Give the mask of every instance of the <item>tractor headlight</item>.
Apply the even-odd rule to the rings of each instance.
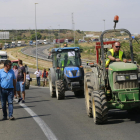
[[[78,69],[77,74],[76,76],[80,76],[80,69],[79,71]]]
[[[130,75],[130,80],[136,80],[137,79],[137,75]]]
[[[73,76],[70,70],[69,69],[68,74],[71,78],[72,76],[73,78]]]
[[[125,76],[117,76],[117,81],[125,81]]]

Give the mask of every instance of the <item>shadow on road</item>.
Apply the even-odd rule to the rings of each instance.
[[[25,97],[28,98],[37,98],[42,96],[36,96],[34,97]]]
[[[80,96],[76,97],[75,95],[67,95],[66,97],[65,95],[65,100],[74,99],[80,98],[78,99],[83,98],[84,98],[84,96]]]
[[[125,110],[110,110],[108,116],[108,120],[107,124],[114,124],[126,122],[133,121],[135,121],[135,123],[140,123],[140,113],[139,112],[135,112],[129,113]]]
[[[13,109],[17,109],[24,108],[22,106],[14,106]],[[27,106],[30,107],[36,107],[34,106]]]
[[[46,115],[41,115],[35,116],[31,117],[33,116],[24,117],[20,117],[15,119],[16,120],[25,119],[37,117],[40,116],[38,117],[45,116],[50,116],[52,114],[44,114]]]
[[[26,103],[27,103],[40,102],[51,101],[49,100],[39,100],[37,101],[28,101],[30,102],[26,101]],[[29,106],[28,105],[28,107],[29,107]]]

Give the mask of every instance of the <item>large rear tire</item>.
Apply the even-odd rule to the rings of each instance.
[[[57,80],[56,83],[56,96],[58,100],[61,100],[65,98],[65,91],[64,84],[62,80]]]
[[[49,83],[50,95],[52,98],[56,97],[56,91],[55,91],[53,86],[51,74],[49,72]]]
[[[92,106],[91,101],[92,97],[91,96],[93,91],[93,87],[91,83],[90,76],[91,78],[92,73],[90,72],[91,73],[87,73],[84,78],[84,87],[85,101],[87,115],[90,117],[92,117]]]
[[[107,122],[108,116],[108,111],[106,97],[104,92],[102,91],[93,91],[92,96],[92,109],[93,119],[96,125],[97,124],[102,124]]]

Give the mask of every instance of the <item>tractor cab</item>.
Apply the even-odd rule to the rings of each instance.
[[[51,79],[49,82],[51,84],[50,87],[51,90],[50,92],[52,93],[52,89],[51,87],[55,87],[53,89],[56,89],[57,85],[57,80],[62,82],[64,87],[64,91],[65,91],[69,90],[74,92],[76,96],[81,95],[80,91],[82,90],[83,92],[83,87],[84,71],[82,66],[81,65],[81,57],[80,53],[81,51],[79,47],[65,47],[63,48],[56,48],[52,49],[52,56],[53,68],[50,69],[50,73],[49,79]],[[55,80],[52,81],[52,76]],[[56,94],[58,99],[59,99],[58,94]],[[64,99],[64,95],[63,93],[63,97]],[[62,99],[61,97],[60,95],[60,99]],[[53,75],[50,74],[54,73]],[[58,92],[57,90],[56,93]]]

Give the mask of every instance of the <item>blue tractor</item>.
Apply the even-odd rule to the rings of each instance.
[[[56,48],[52,49],[52,62],[53,66],[49,71],[49,80],[50,96],[53,97],[57,97],[58,100],[64,99],[65,97],[65,91],[73,91],[76,97],[77,96],[83,96],[84,94],[84,71],[82,66],[81,65],[81,57],[80,53],[82,50],[81,51],[79,47],[66,47],[62,48]]]

